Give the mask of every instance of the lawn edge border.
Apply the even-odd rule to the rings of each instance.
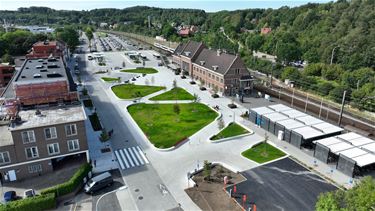
[[[135,68],[128,68],[130,69],[124,68],[119,70],[118,72],[122,73],[133,74],[142,74],[140,75],[145,74],[156,74],[160,72],[159,70],[153,67],[142,67],[138,69],[147,68],[151,68],[157,71],[156,73],[144,73],[130,72],[122,71],[125,70],[136,70],[137,68],[137,67]],[[137,63],[132,62],[135,64]]]
[[[219,143],[227,141],[238,138],[241,138],[246,136],[253,135],[254,133],[254,131],[248,128],[244,125],[241,123],[235,121],[233,122],[239,125],[245,129],[249,131],[249,133],[239,135],[225,138],[216,140],[211,140],[211,139],[214,135],[208,138],[208,141],[215,144],[215,143]],[[224,130],[225,128],[229,126],[230,123],[234,123],[232,122],[231,122],[227,124],[224,128],[220,130],[217,134]]]

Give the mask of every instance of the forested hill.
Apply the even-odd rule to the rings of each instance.
[[[330,63],[332,50],[336,47],[334,58],[334,63],[339,63],[346,69],[354,70],[360,67],[375,67],[375,6],[375,0],[339,0],[339,1],[323,4],[309,4],[294,8],[284,7],[277,9],[252,9],[232,11],[222,11],[214,13],[207,13],[202,10],[186,9],[165,9],[141,6],[122,9],[98,9],[87,11],[70,11],[58,10],[42,7],[21,8],[17,11],[0,11],[0,18],[12,23],[33,25],[50,24],[62,25],[69,24],[92,24],[97,25],[103,22],[111,24],[119,23],[119,29],[153,36],[163,34],[173,40],[179,40],[170,24],[180,25],[178,24],[197,25],[203,33],[199,33],[192,39],[203,40],[213,47],[220,47],[235,51],[238,45],[229,43],[218,34],[220,27],[224,27],[226,34],[253,50],[259,50],[278,55],[281,59],[289,61],[298,59],[302,59],[312,62]],[[272,33],[267,36],[260,36],[258,32],[262,27],[271,27]],[[148,15],[152,20],[152,28],[148,30]],[[255,30],[255,33],[244,32],[240,29]]]

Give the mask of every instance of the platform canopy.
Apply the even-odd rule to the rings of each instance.
[[[362,137],[362,136],[358,134],[353,132],[348,132],[350,133],[346,133],[338,136],[338,138],[342,139],[347,141],[350,140]]]
[[[305,124],[306,125],[313,125],[321,123],[323,123],[323,121],[319,119],[309,115],[305,116],[304,116],[296,118],[296,120],[297,120]]]
[[[339,155],[343,155],[349,158],[352,158],[363,155],[367,154],[369,153],[361,149],[355,147],[353,148],[352,148],[342,151],[339,152]]]
[[[286,111],[286,110],[290,110],[293,109],[289,107],[282,104],[275,104],[277,105],[272,105],[268,106],[268,107],[277,112]]]
[[[333,153],[338,155],[339,152],[342,151],[353,148],[354,146],[345,142],[339,142],[341,143],[334,144],[327,146],[330,150]]]
[[[255,112],[260,115],[268,114],[271,113],[275,113],[275,111],[267,107],[260,107],[256,108],[252,108],[251,110]]]
[[[291,130],[301,135],[305,140],[315,138],[323,135],[325,134],[320,131],[311,127],[312,126],[304,126],[299,128],[293,129]]]
[[[336,133],[344,131],[345,130],[341,128],[326,122],[322,122],[322,123],[312,125],[312,127],[313,127],[321,131],[326,134],[329,134]]]
[[[271,121],[274,122],[282,120],[289,119],[288,117],[282,114],[275,112],[276,113],[271,113],[263,115],[263,116],[267,118]]]
[[[370,153],[366,154],[356,157],[352,158],[351,159],[356,162],[356,165],[360,166],[358,167],[363,167],[368,165],[373,164],[375,163],[375,155]]]
[[[342,141],[335,137],[329,137],[327,138],[322,139],[312,142],[314,143],[318,143],[324,146],[328,146],[334,144],[341,143]]]
[[[293,119],[285,119],[283,120],[277,121],[277,123],[285,127],[285,128],[290,130],[291,129],[297,128],[305,126],[304,124]]]
[[[289,110],[282,111],[279,113],[281,113],[288,116],[288,117],[293,119],[296,118],[301,117],[309,115],[307,114],[302,112],[295,109],[291,109]]]
[[[374,143],[366,144],[367,145],[362,145],[360,148],[367,150],[375,154],[375,141]]]

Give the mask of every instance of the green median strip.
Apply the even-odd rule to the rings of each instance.
[[[243,156],[258,163],[263,163],[277,159],[286,155],[285,153],[278,149],[267,143],[266,143],[263,142],[259,144],[241,153],[242,155]]]

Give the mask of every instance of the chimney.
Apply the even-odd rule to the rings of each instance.
[[[217,51],[217,56],[220,56],[221,54],[221,50],[219,48]]]

